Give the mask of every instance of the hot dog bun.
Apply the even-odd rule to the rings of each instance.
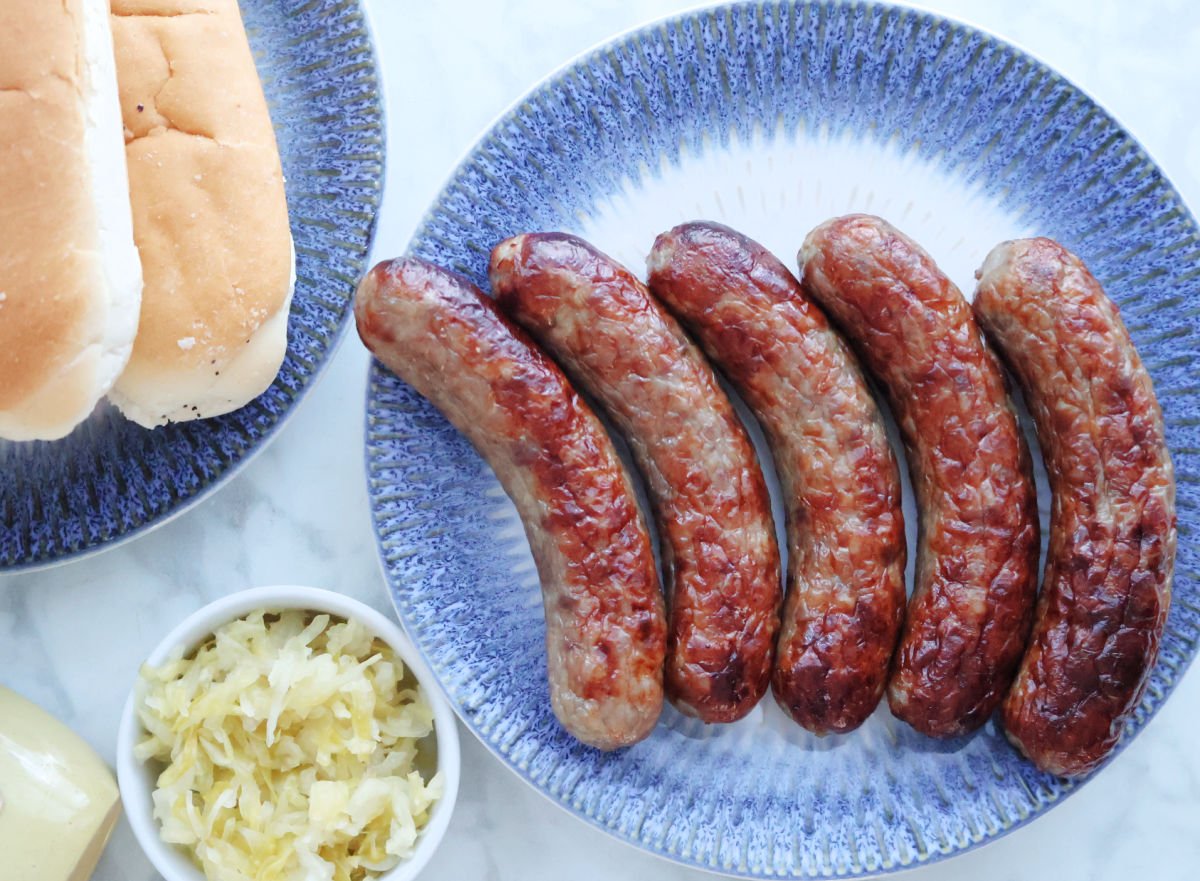
[[[66,435],[85,418],[118,377],[128,359],[136,330],[141,289],[141,269],[134,244],[108,15],[108,0],[7,0],[0,29],[0,437],[16,440],[55,439]]]
[[[136,239],[146,279],[138,334],[130,362],[109,397],[127,417],[147,427],[223,414],[245,405],[271,385],[285,354],[288,311],[294,280],[294,261],[282,172],[273,129],[236,0],[112,0],[113,30]]]

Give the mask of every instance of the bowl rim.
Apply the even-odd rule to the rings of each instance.
[[[367,604],[335,591],[300,585],[272,585],[237,591],[195,610],[170,631],[147,656],[143,664],[161,664],[177,646],[192,647],[218,627],[259,609],[302,609],[355,619],[394,650],[422,686],[434,715],[434,734],[438,752],[437,767],[444,780],[444,794],[434,805],[427,825],[421,830],[414,854],[391,870],[377,876],[375,881],[413,881],[429,861],[444,837],[456,805],[461,773],[461,751],[456,718],[442,687],[411,640],[395,622]],[[140,847],[157,871],[168,881],[206,881],[206,875],[178,849],[162,840],[152,810],[153,779],[147,767],[133,756],[142,729],[135,711],[144,689],[139,673],[122,710],[116,750],[117,779],[124,811]]]

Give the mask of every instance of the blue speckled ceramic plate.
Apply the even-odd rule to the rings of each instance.
[[[1047,67],[994,37],[929,14],[869,2],[730,4],[652,25],[591,53],[535,89],[485,134],[436,199],[410,250],[484,282],[487,254],[495,241],[520,231],[562,228],[581,233],[640,272],[655,234],[684,219],[717,218],[761,240],[790,263],[805,232],[824,218],[856,209],[882,214],[920,240],[967,292],[985,253],[1003,238],[1035,232],[1055,237],[1083,256],[1119,302],[1158,388],[1178,471],[1180,536],[1176,591],[1159,662],[1126,740],[1148,723],[1196,651],[1200,622],[1196,535],[1200,480],[1200,389],[1193,366],[1200,354],[1200,237],[1178,195],[1132,137],[1095,103]],[[943,742],[923,738],[881,710],[853,735],[814,738],[786,720],[769,699],[737,725],[706,727],[668,709],[651,739],[618,754],[600,754],[573,741],[555,722],[548,703],[542,615],[536,577],[520,524],[487,466],[436,411],[378,366],[370,376],[366,451],[369,486],[384,566],[399,614],[468,725],[515,772],[575,815],[638,847],[687,865],[744,876],[845,877],[890,872],[967,850],[1028,822],[1080,786],[1038,773],[1009,747],[993,723],[973,736]]]
[[[123,419],[113,407],[103,403],[69,438],[52,443],[13,444],[0,441],[0,572],[35,567],[75,557],[137,534],[190,507],[224,482],[274,435],[324,367],[343,333],[355,284],[362,272],[374,231],[382,184],[384,141],[383,113],[371,37],[358,0],[242,0],[241,8],[272,116],[282,159],[297,257],[297,283],[290,311],[288,355],[274,384],[251,405],[226,416],[147,431]]]

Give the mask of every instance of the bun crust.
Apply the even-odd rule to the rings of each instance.
[[[273,129],[236,0],[112,0],[113,29],[136,240],[146,278],[139,329],[130,362],[109,396],[129,418],[147,427],[223,414],[245,405],[271,385],[286,352],[287,313],[294,281],[294,257],[282,173]]]
[[[142,273],[133,241],[127,181],[106,0],[7,0],[0,30],[0,437],[16,440],[55,439],[70,433],[111,387],[127,361],[136,331]]]

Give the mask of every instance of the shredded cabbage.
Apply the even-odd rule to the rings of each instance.
[[[433,711],[392,650],[358,623],[295,610],[278,613],[257,612],[223,626],[187,658],[180,650],[159,668],[143,667],[146,693],[139,712],[147,736],[136,748],[137,759],[162,764],[152,802],[163,840],[185,848],[211,881],[363,881],[389,869],[412,854],[419,834],[444,789],[440,774],[425,780],[417,767],[429,761],[419,741],[433,732]]]

